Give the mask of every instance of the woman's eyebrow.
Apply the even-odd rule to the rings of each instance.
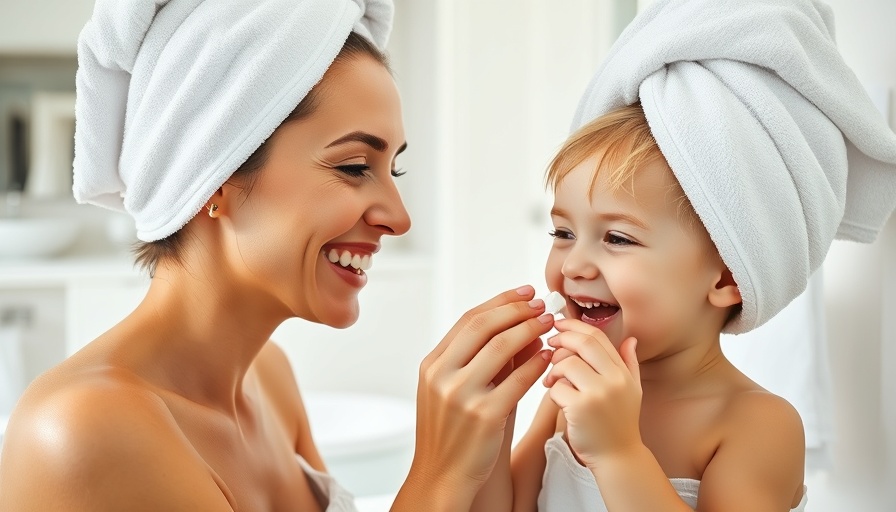
[[[389,146],[387,141],[382,138],[366,132],[356,131],[343,136],[326,146],[328,148],[353,142],[360,142],[369,146],[373,149],[379,152],[385,152]],[[396,155],[404,151],[408,147],[406,142],[397,150]]]

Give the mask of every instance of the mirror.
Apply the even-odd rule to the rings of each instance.
[[[69,198],[71,194],[74,124],[74,80],[77,64],[76,57],[16,57],[0,56],[0,196],[12,191],[21,192],[25,197],[44,198]]]

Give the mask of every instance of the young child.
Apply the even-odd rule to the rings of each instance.
[[[802,424],[796,411],[785,400],[766,391],[735,368],[720,350],[720,332],[742,304],[738,287],[657,146],[639,104],[600,117],[572,135],[549,168],[548,180],[556,195],[552,213],[554,243],[545,269],[547,285],[567,297],[566,318],[555,322],[559,334],[547,341],[556,351],[544,384],[550,388],[527,434],[521,439],[512,456],[513,510],[553,511],[606,510],[693,510],[700,494],[700,510],[802,510],[806,500],[803,487],[804,445]]]
[[[547,341],[556,350],[544,383],[549,389],[528,431],[510,455],[510,439],[476,499],[473,510],[504,511],[773,511],[804,510],[808,498],[803,484],[804,438],[801,420],[791,404],[758,386],[734,367],[720,350],[720,333],[743,333],[763,324],[803,291],[835,237],[871,243],[896,206],[896,140],[835,48],[831,11],[820,2],[805,0],[659,0],[638,17],[620,37],[579,103],[574,130],[549,167],[548,182],[556,195],[552,211],[554,244],[546,266],[547,287],[567,297],[566,318],[555,322],[559,334]]]

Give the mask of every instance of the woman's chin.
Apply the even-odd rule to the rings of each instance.
[[[356,301],[351,305],[345,305],[341,308],[328,311],[318,319],[318,322],[338,329],[345,329],[355,324],[359,317],[359,306]]]

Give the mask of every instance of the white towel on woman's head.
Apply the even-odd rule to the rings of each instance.
[[[140,240],[161,240],[184,226],[242,163],[266,140],[320,79],[334,60],[352,29],[383,48],[391,30],[393,7],[390,0],[97,0],[92,17],[79,36],[78,53],[74,179],[75,199],[130,213],[135,219]]]
[[[743,311],[724,328],[727,333],[747,332],[767,321],[804,290],[811,274],[822,262],[834,237],[871,243],[896,207],[896,138],[836,49],[832,13],[825,4],[809,0],[660,0],[637,17],[621,35],[582,98],[573,122],[573,130],[605,113],[640,100],[657,143],[738,284],[743,300]]]

